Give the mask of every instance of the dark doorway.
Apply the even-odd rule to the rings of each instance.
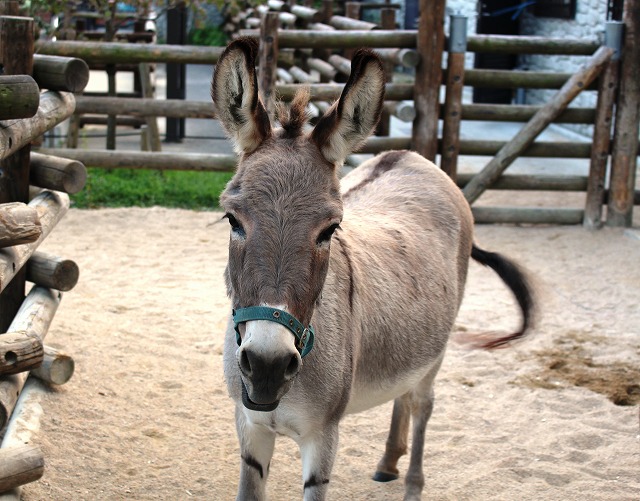
[[[520,5],[512,0],[481,0],[478,4],[478,17],[476,30],[478,34],[519,35]],[[488,53],[476,53],[474,65],[475,68],[490,69],[511,70],[517,66],[517,55]],[[513,95],[513,89],[473,88],[473,101],[477,103],[492,103],[507,104],[511,103]]]

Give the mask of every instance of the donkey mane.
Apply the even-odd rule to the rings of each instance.
[[[282,129],[281,137],[287,139],[294,139],[302,135],[309,119],[307,108],[310,97],[310,90],[307,86],[297,91],[289,108],[281,101],[277,103],[277,117]]]

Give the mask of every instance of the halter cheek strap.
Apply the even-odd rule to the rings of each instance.
[[[312,349],[314,344],[315,332],[310,324],[307,328],[296,318],[285,311],[279,309],[263,306],[253,306],[232,311],[235,328],[237,345],[241,345],[241,338],[239,330],[239,324],[249,321],[256,320],[264,320],[278,323],[290,330],[296,339],[296,348],[300,353],[301,357],[305,357]]]

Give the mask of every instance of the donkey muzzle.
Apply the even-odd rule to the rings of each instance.
[[[265,356],[248,347],[241,347],[239,351],[239,365],[242,382],[242,397],[243,405],[249,409],[266,412],[273,410],[277,407],[280,400],[288,391],[301,366],[301,356],[296,352],[273,356]]]

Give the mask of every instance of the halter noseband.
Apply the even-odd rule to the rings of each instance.
[[[261,306],[253,306],[232,311],[237,344],[240,346],[241,342],[241,338],[239,330],[239,324],[253,320],[264,320],[278,323],[290,330],[296,339],[296,348],[300,353],[301,357],[305,357],[311,350],[314,344],[315,333],[311,325],[306,327],[296,318],[285,311],[271,307]]]

